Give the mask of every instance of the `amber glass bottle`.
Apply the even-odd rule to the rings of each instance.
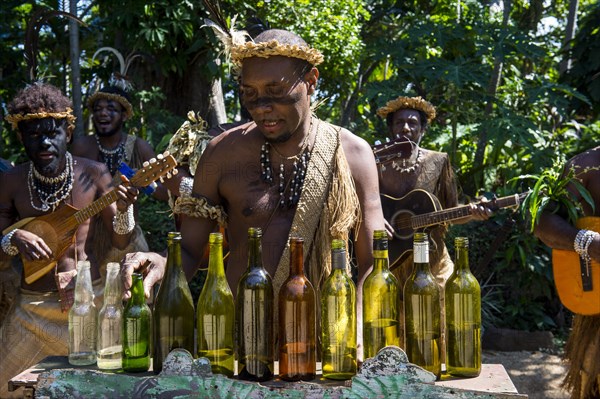
[[[278,295],[279,319],[279,378],[289,381],[311,380],[316,377],[316,307],[315,290],[303,271],[303,238],[290,238],[290,273],[288,278],[283,284]]]
[[[248,268],[239,281],[237,292],[237,343],[238,375],[241,379],[257,381],[265,381],[273,378],[274,366],[273,315],[274,309],[273,286],[271,277],[264,268],[262,262],[262,250],[261,246],[262,230],[258,228],[248,228]]]
[[[389,345],[399,345],[399,284],[397,278],[389,271],[388,244],[387,232],[383,230],[375,230],[373,237],[373,252],[374,262],[373,267],[363,284],[363,342],[365,359],[375,356],[380,349]]]
[[[181,234],[177,232],[170,232],[167,237],[168,249],[166,269],[154,305],[154,342],[153,371],[158,374],[162,369],[163,362],[170,351],[177,348],[185,349],[194,355],[194,318],[195,314],[192,296],[182,267],[181,250]]]
[[[356,291],[354,283],[346,271],[346,253],[344,240],[332,240],[332,272],[323,285],[321,292],[321,318],[322,370],[324,378],[339,380],[347,380],[356,374],[357,367],[356,354]]]
[[[146,302],[143,285],[143,279],[141,273],[132,273],[132,280],[131,297],[125,307],[123,315],[123,356],[122,360],[123,370],[129,372],[141,372],[148,371],[150,367],[152,353],[151,349],[152,339],[152,312]]]
[[[446,325],[447,348],[446,353],[446,369],[448,374],[461,377],[477,377],[481,371],[481,297],[480,286],[476,278],[470,271],[468,257],[468,237],[456,237],[455,242],[455,270],[446,282],[445,291]]]
[[[233,296],[225,275],[223,257],[223,235],[219,233],[211,233],[209,237],[209,264],[207,277],[197,303],[197,351],[198,357],[205,357],[209,359],[212,372],[232,377],[234,373],[234,325],[235,317]]]
[[[429,247],[427,233],[414,233],[414,261],[413,272],[404,285],[405,335],[405,350],[409,361],[433,373],[439,379],[441,375],[441,328],[440,289],[431,273],[429,263]]]

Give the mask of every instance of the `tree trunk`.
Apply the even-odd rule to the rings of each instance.
[[[70,57],[71,65],[71,79],[74,114],[76,118],[76,124],[74,133],[74,136],[79,136],[83,135],[83,124],[82,101],[81,77],[80,68],[79,29],[78,22],[69,18]],[[78,0],[70,0],[69,5],[69,12],[78,17],[77,8]]]
[[[577,23],[577,15],[579,0],[571,0],[569,3],[569,11],[566,29],[565,36],[562,49],[564,53],[561,61],[559,65],[559,73],[562,75],[570,69],[572,61],[571,58],[571,53],[572,41],[575,36],[576,29]]]

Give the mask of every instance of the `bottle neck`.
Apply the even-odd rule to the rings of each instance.
[[[248,270],[259,269],[263,268],[262,259],[262,250],[261,241],[260,237],[250,237],[248,244]]]
[[[222,242],[210,243],[208,273],[207,277],[224,277],[225,275],[223,257],[222,246]]]
[[[414,269],[416,273],[429,272],[429,246],[427,241],[422,242],[414,242],[413,255]]]
[[[134,276],[133,279],[131,291],[131,298],[130,300],[133,305],[143,305],[145,302],[145,297],[143,285],[143,280],[141,276]]]
[[[109,269],[107,275],[106,280],[106,284],[104,292],[104,304],[117,304],[121,302],[122,292],[121,280],[118,269]]]
[[[470,270],[468,256],[468,248],[466,247],[457,247],[456,250],[455,269],[458,271],[465,272],[469,272]]]
[[[373,269],[376,270],[388,270],[389,268],[389,261],[388,252],[387,248],[385,249],[374,249],[373,254]]]
[[[345,270],[346,268],[346,251],[342,249],[338,249],[340,250],[333,250],[332,253],[332,270]]]
[[[169,240],[167,261],[165,274],[164,278],[169,279],[170,277],[178,274],[178,272],[182,271],[181,248],[180,240]]]
[[[290,275],[304,275],[304,269],[303,271],[304,266],[303,247],[302,242],[292,242],[290,249]]]
[[[76,285],[74,293],[74,302],[76,303],[89,302],[93,301],[94,297],[93,293],[91,280],[90,267],[84,267],[78,268],[77,272]]]

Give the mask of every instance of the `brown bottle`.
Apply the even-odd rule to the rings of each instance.
[[[303,271],[303,238],[290,238],[290,275],[281,287],[278,298],[279,314],[279,377],[285,381],[313,380],[316,375],[316,326],[315,322],[316,302],[315,290]]]

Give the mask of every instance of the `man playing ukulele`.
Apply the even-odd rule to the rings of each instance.
[[[30,161],[0,174],[0,230],[5,230],[22,219],[50,214],[68,204],[79,210],[112,190],[111,176],[106,166],[101,163],[73,156],[66,149],[71,137],[75,118],[72,113],[70,100],[63,95],[58,88],[47,84],[35,83],[20,91],[8,107],[10,115],[6,118],[15,130]],[[100,282],[99,260],[92,250],[95,233],[91,228],[92,218],[81,223],[75,235],[75,241],[56,262],[56,266],[38,279],[29,283],[21,276],[21,291],[18,295],[14,311],[7,318],[0,330],[2,341],[0,348],[0,397],[8,397],[7,380],[49,355],[67,355],[68,338],[66,304],[72,296],[67,293],[74,285],[74,272],[78,259],[91,261],[93,280]],[[137,199],[138,189],[119,185],[116,191],[118,200],[104,208],[98,216],[103,222],[104,228],[111,233],[113,246],[123,248],[128,245],[134,224],[127,211]],[[49,264],[54,255],[47,240],[22,226],[5,232],[1,239],[0,261],[19,256],[27,261],[48,259]],[[101,284],[95,284],[95,288],[102,288]],[[52,238],[54,230],[47,235]]]

